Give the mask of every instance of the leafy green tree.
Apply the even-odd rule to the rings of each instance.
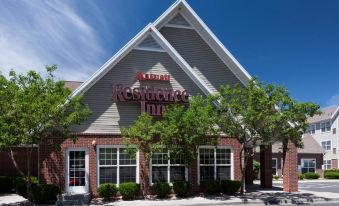
[[[76,136],[71,134],[69,130],[72,125],[79,124],[90,115],[90,111],[87,105],[81,104],[82,96],[77,96],[70,98],[71,91],[64,87],[64,82],[55,80],[53,73],[57,68],[55,65],[50,66],[46,66],[47,76],[43,77],[35,71],[30,71],[25,75],[21,74],[17,74],[13,71],[11,71],[8,78],[0,74],[0,150],[8,149],[10,157],[18,172],[22,175],[27,177],[27,190],[29,199],[32,200],[31,183],[31,166],[32,150],[34,146],[46,141],[53,145],[53,137],[64,138],[69,138],[76,141]],[[12,148],[16,146],[26,146],[27,150],[27,169],[26,174],[19,168],[13,154]]]
[[[319,113],[319,106],[312,103],[302,103],[291,98],[288,92],[284,87],[271,84],[266,84],[253,78],[246,87],[238,85],[232,87],[227,85],[221,87],[219,93],[215,96],[218,103],[218,125],[222,131],[230,137],[236,137],[241,145],[241,155],[240,168],[242,175],[242,182],[241,193],[244,193],[245,173],[246,167],[249,157],[253,155],[253,149],[247,149],[255,147],[259,143],[270,145],[278,140],[286,141],[290,139],[298,146],[302,146],[301,136],[306,130],[308,126],[307,121],[307,117]]]

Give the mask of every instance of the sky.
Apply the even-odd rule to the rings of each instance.
[[[274,83],[285,86],[293,97],[299,101],[319,103],[323,108],[339,103],[339,1],[335,0],[258,0],[254,1],[242,0],[186,0],[225,46],[250,74],[267,83]],[[150,22],[155,21],[175,0],[168,0],[68,0],[50,1],[42,0],[2,0],[0,8],[0,72],[6,75],[10,69],[24,73],[32,69],[43,73],[45,65],[58,64],[58,69],[56,74],[59,79],[84,81]]]

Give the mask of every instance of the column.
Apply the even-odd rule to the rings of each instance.
[[[260,178],[261,188],[272,188],[272,146],[270,145],[261,145],[260,148]]]
[[[295,144],[289,140],[285,142],[283,147],[284,149],[284,159],[283,164],[284,162],[283,171],[283,188],[285,192],[290,192],[288,193],[294,192],[298,192],[298,161],[297,148]]]

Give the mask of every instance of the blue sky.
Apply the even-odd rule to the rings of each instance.
[[[301,101],[313,101],[324,107],[339,103],[339,1],[333,0],[298,0],[253,1],[243,0],[188,0],[188,2],[216,35],[252,76],[256,76],[266,82],[273,82],[285,86],[294,98]],[[7,74],[10,68],[22,72],[32,69],[43,71],[44,65],[55,64],[59,66],[57,75],[60,79],[71,80],[84,80],[101,66],[118,50],[140,31],[143,27],[152,22],[172,4],[175,0],[99,0],[95,1],[77,0],[51,1],[29,0],[24,1],[12,0],[2,0],[0,10],[0,68],[2,73]]]

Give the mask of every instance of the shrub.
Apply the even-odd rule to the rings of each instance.
[[[318,173],[308,172],[309,173],[304,173],[305,179],[319,179],[320,175]]]
[[[167,197],[167,196],[170,192],[171,187],[170,186],[167,182],[161,182],[153,184],[152,188],[153,192],[157,195],[158,198],[163,198]]]
[[[220,188],[223,193],[228,194],[234,194],[239,191],[239,190],[241,186],[241,181],[233,180],[222,180],[220,183]]]
[[[15,187],[16,193],[25,198],[27,198],[27,181],[25,177],[17,177],[15,180]],[[37,187],[38,183],[38,179],[35,177],[31,177],[31,184],[32,190]]]
[[[131,182],[127,183],[123,183],[119,185],[119,192],[121,196],[122,194],[122,199],[127,200],[132,200],[136,198],[138,196],[139,192],[139,185],[135,183]]]
[[[97,190],[98,195],[106,200],[107,200],[115,196],[116,196],[118,190],[115,184],[107,183],[99,185],[99,186]]]
[[[177,181],[179,182],[174,182],[173,185],[173,189],[177,196],[180,197],[187,197],[191,192],[191,183],[184,181]]]
[[[298,174],[298,179],[300,180],[304,180],[305,178],[304,174]]]
[[[2,176],[0,176],[0,193],[9,192],[11,192],[14,187],[14,182],[12,177]]]
[[[325,170],[324,177],[324,178],[329,179],[339,179],[339,172],[331,172],[333,171],[327,172]]]
[[[324,172],[325,174],[329,172],[329,173],[334,172],[339,173],[339,169],[328,169],[330,170],[325,170]]]
[[[215,180],[205,180],[201,181],[201,187],[204,192],[204,193],[208,194],[212,195],[210,194],[215,194],[219,192],[219,181]]]
[[[56,199],[57,201],[57,196],[60,192],[60,189],[58,185],[52,184],[37,184],[33,189],[32,187],[33,199],[34,203],[41,204],[48,204],[55,203]]]
[[[280,177],[277,175],[273,175],[273,179],[278,180]]]

